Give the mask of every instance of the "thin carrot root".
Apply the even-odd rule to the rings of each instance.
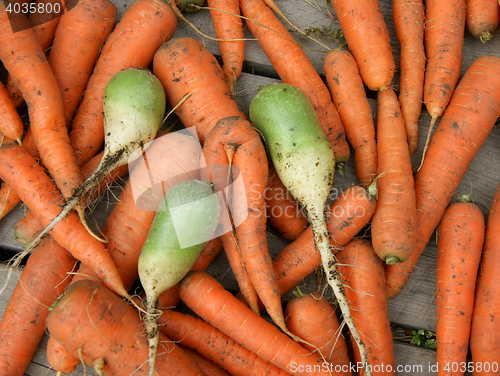
[[[157,300],[148,297],[146,301],[146,307],[147,313],[145,314],[143,319],[146,331],[149,347],[149,363],[148,376],[154,376],[155,372],[155,363],[159,341],[158,319],[162,312],[156,309],[156,304]]]
[[[422,166],[424,162],[426,152],[429,146],[430,141],[433,128],[434,128],[435,123],[437,120],[437,116],[433,116],[431,120],[429,129],[427,133],[426,141],[424,146],[422,155],[421,162],[417,170],[418,172]]]

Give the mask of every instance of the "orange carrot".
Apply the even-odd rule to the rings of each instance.
[[[24,126],[20,117],[8,93],[3,84],[0,83],[0,132],[4,135],[16,141],[21,145],[21,141],[24,131]]]
[[[425,17],[423,0],[414,1],[402,0],[395,0],[392,5],[393,7],[393,15],[396,34],[400,44],[400,74],[399,99],[401,106],[401,110],[405,125],[411,157],[417,148],[419,127],[418,122],[422,108],[423,90],[426,59],[424,45],[424,39]]]
[[[218,366],[210,360],[206,358],[201,355],[196,351],[182,346],[178,344],[177,346],[183,350],[200,368],[206,376],[230,376],[224,369]]]
[[[432,138],[427,155],[421,168],[415,176],[416,206],[417,210],[416,225],[416,247],[409,259],[403,263],[386,267],[387,278],[388,296],[391,297],[400,292],[404,286],[442,216],[447,206],[460,183],[470,163],[486,139],[500,113],[500,58],[495,56],[483,56],[478,59],[469,67],[456,89],[452,99]]]
[[[7,77],[6,89],[9,95],[9,96],[13,103],[16,108],[20,107],[25,103],[22,94],[17,85],[14,81],[10,73]]]
[[[70,125],[75,111],[79,104],[95,64],[102,45],[112,30],[115,24],[117,11],[115,6],[107,0],[79,0],[75,6],[61,17],[54,38],[53,43],[48,56],[48,60],[53,70],[61,90],[64,102],[66,126]]]
[[[411,255],[414,250],[416,240],[415,235],[416,206],[413,174],[405,130],[398,99],[393,89],[389,87],[387,90],[378,93],[377,147],[378,151],[378,177],[376,182],[377,192],[377,207],[372,219],[372,242],[375,253],[387,264],[392,264],[404,261]]]
[[[364,1],[356,0],[333,0],[332,5],[336,14],[348,46],[359,67],[361,76],[364,82],[370,90],[375,91],[384,90],[391,85],[395,69],[395,64],[391,47],[389,41],[389,35],[385,21],[377,0]]]
[[[384,267],[382,262],[375,253],[369,240],[359,239],[354,239],[345,246],[337,255],[339,272],[346,287],[346,292],[353,317],[359,330],[367,350],[369,363],[373,375],[394,375],[395,367],[395,362],[393,350],[393,339],[389,317],[389,312],[385,286]],[[356,362],[361,362],[359,353],[355,345],[354,356]],[[364,375],[364,371],[360,370],[359,376]]]
[[[296,86],[304,92],[312,103],[317,115],[334,152],[336,165],[344,163],[349,159],[349,147],[345,138],[345,133],[342,123],[334,105],[327,87],[309,60],[307,56],[280,21],[274,14],[272,10],[267,7],[262,0],[240,0],[241,14],[247,18],[246,24],[253,35],[258,40],[259,44],[266,54],[283,82]]]
[[[154,54],[160,45],[171,38],[176,28],[177,23],[175,14],[167,3],[161,0],[136,0],[126,11],[114,30],[109,36],[102,48],[101,53],[88,82],[83,99],[79,106],[72,124],[72,130],[70,134],[71,143],[77,154],[77,161],[80,166],[96,154],[102,145],[104,139],[102,105],[103,94],[107,83],[114,74],[127,68],[148,67],[152,61]]]
[[[66,0],[61,1],[57,0],[36,0],[33,8],[34,12],[30,10],[30,14],[28,18],[35,34],[40,43],[42,50],[46,51],[52,44],[60,19],[60,18],[64,11],[68,12],[73,9],[73,1],[66,3]],[[65,9],[67,4],[69,9]]]
[[[285,334],[280,331],[277,327],[263,319],[252,311],[229,292],[211,276],[204,272],[190,272],[181,282],[179,291],[183,302],[204,320],[251,351],[285,371],[297,375],[329,375],[328,369],[325,370],[321,358],[311,353]],[[258,331],[259,335],[254,335]]]
[[[80,355],[86,363],[92,365],[97,361],[104,361],[104,373],[130,375],[138,371],[142,374],[147,371],[148,346],[146,338],[143,334],[143,325],[136,309],[114,294],[103,286],[89,280],[73,283],[63,296],[53,308],[47,319],[47,328],[51,335],[67,350],[76,357]],[[159,375],[204,375],[198,367],[186,354],[161,333],[161,348],[157,355],[156,365]]]
[[[356,62],[350,52],[341,50],[333,50],[327,54],[324,60],[324,67],[327,83],[335,105],[340,115],[349,142],[355,151],[355,168],[359,183],[363,186],[371,185],[377,174],[377,149],[372,111],[367,98],[363,82]]]
[[[500,359],[500,335],[498,319],[496,312],[500,312],[500,296],[494,292],[499,283],[499,263],[495,261],[500,243],[497,239],[499,233],[500,194],[500,185],[498,185],[489,212],[486,224],[486,230],[483,249],[477,283],[475,293],[470,338],[470,347],[472,355],[472,360],[477,365],[474,374],[478,376],[493,375],[497,372],[492,369],[493,364],[492,359]]]
[[[347,346],[344,338],[334,309],[330,302],[318,292],[312,292],[297,297],[288,302],[286,306],[286,320],[287,326],[291,332],[316,347],[301,343],[305,348],[312,352],[319,351],[324,358],[331,364],[331,368],[335,370],[336,374],[344,376],[351,375],[350,362],[347,350]]]
[[[476,0],[466,0],[466,26],[470,33],[475,37],[480,39],[484,43],[491,39],[493,30],[494,32],[498,25],[500,17],[500,9],[498,1],[494,0],[484,0],[480,1]]]
[[[4,182],[2,182],[0,189],[0,220],[6,216],[9,212],[17,206],[21,200],[20,198],[10,185]]]
[[[201,319],[193,316],[170,310],[165,310],[161,315],[159,319],[160,330],[169,338],[181,344],[198,352],[215,363],[228,371],[231,375],[237,376],[285,375],[287,373],[270,363],[265,361],[260,357],[228,336]]]
[[[167,97],[168,103],[173,107],[180,103],[187,95],[192,94],[176,108],[176,113],[186,127],[195,127],[197,133],[202,146],[211,130],[220,119],[231,116],[246,116],[239,110],[237,102],[232,98],[232,93],[225,81],[223,72],[214,55],[198,41],[191,38],[186,37],[182,38],[176,38],[162,45],[155,54],[153,65],[154,74],[158,77],[164,86]]]
[[[485,235],[484,217],[480,209],[466,198],[460,198],[461,201],[451,204],[446,210],[439,224],[438,231],[438,247],[436,285],[436,301],[437,311],[436,334],[437,347],[436,362],[439,366],[438,375],[457,375],[465,373],[456,371],[456,364],[465,364],[467,356],[477,274]]]
[[[217,38],[219,39],[218,43],[221,57],[223,62],[222,69],[225,75],[227,84],[233,94],[235,90],[235,84],[241,73],[244,57],[245,43],[243,39],[243,24],[240,16],[240,8],[238,0],[207,0]]]
[[[340,193],[338,198],[327,207],[327,227],[330,234],[330,242],[335,252],[341,249],[370,221],[376,206],[376,200],[361,186],[353,186]],[[314,244],[312,229],[309,227],[300,237],[282,250],[273,260],[273,266],[278,279],[278,285],[282,296],[289,291],[321,265],[321,257]]]

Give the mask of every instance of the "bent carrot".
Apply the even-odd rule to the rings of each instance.
[[[307,56],[278,18],[274,15],[273,11],[266,6],[262,0],[240,0],[241,13],[247,19],[246,24],[252,34],[256,38],[283,82],[296,86],[306,94],[313,106],[323,129],[333,149],[337,165],[344,163],[349,159],[350,150],[346,140],[344,128],[334,105],[327,87],[309,60]]]
[[[204,272],[191,272],[181,281],[179,289],[182,301],[204,320],[253,352],[285,371],[297,375],[329,375],[328,369],[324,370],[321,358],[311,353],[285,334],[280,331],[277,327],[263,319],[252,311],[229,292],[211,276]],[[259,336],[255,335],[255,330],[259,330]]]
[[[412,156],[418,145],[418,135],[419,127],[418,122],[422,108],[423,91],[426,59],[424,44],[425,17],[423,0],[414,1],[400,0],[395,0],[392,5],[394,22],[396,34],[400,44],[400,74],[399,99],[401,106],[401,110],[405,125],[409,146],[410,156]]]
[[[369,361],[369,367],[374,375],[394,375],[395,361],[393,349],[393,340],[387,298],[385,291],[385,276],[383,263],[375,253],[369,240],[361,239],[354,239],[345,246],[337,255],[339,266],[339,271],[344,283],[352,314],[366,347]],[[355,346],[354,355],[356,362],[361,362],[359,352]],[[359,375],[365,375],[364,370]]]
[[[484,43],[491,39],[493,30],[494,32],[498,25],[500,18],[500,9],[498,1],[494,0],[484,0],[480,1],[474,0],[466,0],[466,25],[468,30],[474,37],[478,38]]]
[[[439,366],[438,375],[457,375],[454,365],[466,362],[477,275],[485,233],[484,217],[480,209],[466,198],[460,198],[460,201],[452,204],[447,208],[439,224],[438,231],[438,246],[436,284],[436,301],[437,311],[436,334],[437,347],[436,362]]]
[[[358,66],[350,52],[341,50],[335,50],[328,52],[324,60],[324,68],[327,82],[333,101],[340,115],[349,142],[355,151],[355,168],[359,183],[363,186],[371,185],[377,174],[377,146],[375,138],[375,129],[372,112],[366,94],[363,81],[360,75]]]
[[[0,132],[4,135],[17,142],[20,144],[23,136],[24,130],[24,126],[20,117],[8,93],[3,84],[0,83]]]
[[[480,267],[477,279],[472,317],[470,337],[470,346],[472,357],[472,361],[477,365],[474,374],[479,376],[490,375],[494,375],[495,372],[489,366],[493,359],[500,359],[500,348],[499,321],[496,313],[500,311],[500,296],[494,292],[500,282],[498,278],[499,268],[500,264],[495,261],[500,243],[497,239],[500,227],[500,185],[496,188],[493,200],[488,215],[483,249],[481,259]]]
[[[389,41],[389,35],[385,21],[377,0],[364,1],[342,0],[333,0],[332,5],[336,14],[348,46],[359,67],[361,76],[364,82],[370,90],[375,91],[384,90],[391,85],[392,80],[395,70],[395,64],[391,47]]]
[[[388,88],[384,91],[378,93],[377,148],[378,152],[378,175],[376,183],[377,191],[377,207],[373,216],[371,233],[374,252],[387,264],[392,264],[404,261],[411,255],[415,248],[416,236],[415,226],[416,218],[416,204],[413,174],[407,139],[398,99],[392,88]]]
[[[387,278],[388,296],[391,297],[399,293],[404,286],[437,225],[475,155],[483,144],[500,114],[500,58],[495,56],[483,56],[473,62],[464,75],[457,87],[448,107],[433,136],[423,164],[421,168],[414,177],[415,183],[417,216],[416,225],[416,247],[409,259],[403,263],[386,267]]]

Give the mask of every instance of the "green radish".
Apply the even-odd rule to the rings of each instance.
[[[159,338],[156,305],[159,295],[175,285],[185,276],[195,263],[208,242],[214,234],[220,218],[220,202],[218,196],[214,194],[212,183],[206,181],[188,180],[177,184],[168,190],[161,202],[139,257],[138,267],[140,280],[146,294],[146,307],[147,313],[144,318],[145,326],[149,344],[149,376],[154,375],[154,367]]]
[[[323,266],[329,284],[332,288],[338,301],[345,320],[359,348],[364,361],[368,364],[364,345],[353,321],[345,294],[343,285],[336,267],[336,262],[329,239],[329,233],[326,226],[324,210],[329,196],[333,181],[335,168],[335,158],[329,142],[321,126],[311,102],[303,92],[293,85],[278,83],[260,87],[249,108],[249,116],[251,124],[260,131],[264,138],[267,149],[279,177],[283,183],[306,211],[314,236],[316,246],[320,252]]]
[[[164,89],[160,81],[148,70],[140,68],[130,68],[117,73],[109,80],[104,92],[103,104],[105,141],[104,153],[100,163],[93,174],[81,185],[67,201],[59,215],[46,227],[28,247],[25,251],[29,251],[35,248],[44,236],[48,234],[52,229],[58,223],[76,206],[83,222],[86,226],[83,210],[78,204],[86,194],[114,169],[140,156],[149,142],[154,139],[163,122],[166,105],[166,98]]]

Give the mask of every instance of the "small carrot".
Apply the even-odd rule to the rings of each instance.
[[[474,300],[477,275],[485,233],[484,216],[478,207],[469,201],[469,197],[459,197],[460,201],[452,204],[447,208],[439,224],[438,231],[438,245],[436,287],[436,301],[437,311],[436,334],[437,348],[436,361],[439,366],[438,375],[453,375],[464,374],[464,371],[457,373],[454,365],[466,362]]]
[[[407,139],[398,99],[391,87],[378,94],[377,146],[378,152],[378,175],[376,183],[377,191],[377,207],[372,219],[372,227],[371,231],[373,248],[377,255],[387,264],[392,264],[404,261],[411,255],[414,250],[416,240],[415,236],[416,208],[413,174]]]
[[[247,19],[246,24],[252,34],[256,38],[283,82],[296,86],[306,94],[313,106],[323,129],[333,149],[337,166],[339,167],[349,159],[350,150],[346,140],[344,128],[334,105],[327,87],[309,60],[307,56],[278,18],[274,14],[272,10],[268,8],[262,0],[240,0],[241,13]]]
[[[0,132],[4,135],[17,142],[20,144],[23,136],[24,130],[24,126],[22,121],[8,93],[3,84],[0,83]]]
[[[483,56],[473,62],[464,75],[457,87],[448,107],[433,136],[423,164],[421,168],[414,177],[415,185],[417,215],[416,220],[416,248],[408,260],[396,265],[386,266],[388,294],[389,298],[399,293],[404,286],[437,225],[475,155],[483,144],[500,114],[500,58],[495,56]]]
[[[244,58],[245,46],[243,31],[243,23],[240,14],[239,0],[207,0],[218,42],[221,57],[223,62],[222,69],[225,75],[227,84],[233,94],[235,90],[235,84],[241,73]]]
[[[491,39],[493,30],[494,32],[498,25],[500,18],[500,7],[498,1],[494,0],[484,0],[480,1],[476,0],[466,0],[466,25],[468,30],[474,37],[478,38],[484,43]]]
[[[316,291],[306,294],[299,295],[287,303],[285,312],[287,326],[291,332],[303,339],[309,343],[313,344],[316,348],[306,344],[301,344],[307,349],[312,352],[318,351],[326,361],[330,363],[330,368],[335,370],[336,374],[343,376],[352,375],[346,343],[334,309],[330,302],[318,292]]]
[[[359,329],[367,350],[369,362],[373,375],[394,375],[395,361],[393,349],[393,340],[387,298],[385,290],[384,264],[375,253],[369,240],[361,239],[354,239],[345,246],[337,255],[339,266],[339,271],[346,287],[346,292],[353,317]],[[361,361],[359,354],[355,347],[354,356],[357,363]],[[365,374],[361,372],[360,376]]]
[[[16,193],[8,183],[2,182],[0,189],[0,220],[5,217],[8,213],[18,205],[21,201],[20,197]]]
[[[395,64],[391,47],[389,41],[389,35],[384,16],[381,11],[377,0],[364,1],[342,0],[333,0],[332,5],[344,34],[347,44],[359,67],[361,76],[364,82],[370,90],[375,91],[384,90],[391,85],[395,69]]]
[[[422,108],[423,91],[426,59],[424,44],[425,17],[423,0],[414,1],[402,0],[395,0],[392,5],[394,22],[396,34],[400,44],[400,75],[399,98],[401,106],[401,110],[405,125],[409,146],[410,156],[412,156],[418,145],[418,135],[419,127],[418,122]]]
[[[359,72],[358,65],[349,51],[341,50],[333,50],[328,53],[324,60],[324,68],[327,82],[333,101],[340,115],[349,142],[355,151],[355,168],[359,183],[363,186],[371,185],[377,174],[377,148],[372,111],[367,98],[363,82]]]
[[[190,272],[181,282],[179,291],[183,302],[204,320],[251,351],[285,371],[297,375],[330,375],[328,369],[324,369],[321,358],[311,353],[281,331],[277,327],[263,319],[252,311],[243,303],[236,298],[211,276],[204,272]],[[259,335],[254,335],[258,329]]]
[[[496,374],[491,368],[487,369],[487,365],[491,364],[492,359],[500,359],[500,335],[498,318],[496,313],[500,311],[500,296],[494,292],[499,283],[498,274],[500,272],[499,265],[495,260],[498,254],[498,248],[500,243],[497,239],[499,233],[500,205],[500,185],[496,188],[492,204],[491,204],[486,224],[486,231],[475,293],[470,336],[470,347],[472,355],[472,360],[477,365],[481,364],[484,367],[477,367],[474,374],[479,376]]]

